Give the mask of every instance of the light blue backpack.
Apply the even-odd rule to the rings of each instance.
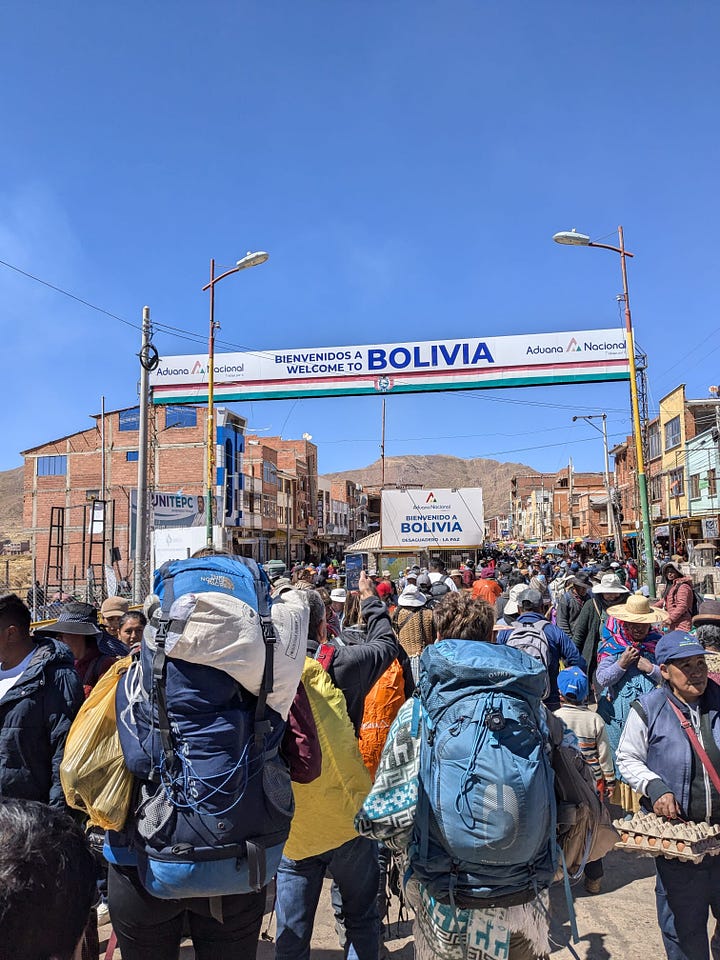
[[[543,702],[545,670],[541,663],[519,650],[483,642],[447,639],[423,650],[413,721],[414,731],[420,734],[419,796],[410,858],[413,874],[437,900],[463,908],[505,906],[531,901],[551,883],[557,867],[556,805]]]

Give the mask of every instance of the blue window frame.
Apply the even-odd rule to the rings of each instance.
[[[139,407],[137,407],[119,412],[119,431],[135,431],[139,430],[139,416],[140,414]]]
[[[126,462],[137,462],[139,458],[139,451],[135,450],[126,451]]]
[[[178,405],[171,405],[166,407],[166,428],[174,427],[185,428],[197,426],[197,408]]]
[[[59,476],[66,475],[67,471],[67,458],[64,454],[57,456],[42,456],[37,458],[37,476]]]

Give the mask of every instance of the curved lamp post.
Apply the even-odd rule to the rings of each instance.
[[[554,242],[566,245],[596,247],[613,251],[620,255],[622,275],[626,337],[630,376],[630,389],[638,484],[642,518],[642,525],[645,555],[645,573],[651,598],[656,596],[651,521],[649,507],[648,490],[645,469],[637,385],[634,337],[629,300],[626,259],[633,256],[624,246],[623,228],[619,225],[618,230],[619,245],[617,246],[592,241],[589,236],[581,234],[574,230],[556,233],[553,237]]]
[[[245,269],[265,263],[270,256],[266,251],[249,252],[241,259],[237,261],[236,266],[215,277],[215,259],[210,260],[210,280],[201,290],[210,292],[210,320],[208,350],[208,406],[206,439],[207,443],[206,508],[206,546],[213,547],[213,515],[215,452],[214,419],[214,376],[215,330],[219,327],[214,318],[215,296],[215,285],[226,277]]]

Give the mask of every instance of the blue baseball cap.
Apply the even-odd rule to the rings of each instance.
[[[656,644],[655,657],[657,664],[663,664],[673,660],[700,655],[705,656],[708,652],[699,642],[695,636],[684,631],[677,630],[666,633]]]
[[[577,667],[569,667],[559,672],[557,680],[558,688],[561,694],[566,697],[570,697],[578,702],[582,702],[586,700],[588,695],[588,680],[586,674]]]

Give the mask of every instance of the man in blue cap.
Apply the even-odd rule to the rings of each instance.
[[[618,747],[616,762],[623,779],[643,797],[642,806],[667,819],[720,824],[720,734],[720,686],[708,679],[705,650],[694,636],[684,631],[671,631],[658,641],[654,654],[665,684],[640,697],[631,707]],[[708,911],[720,919],[720,858],[708,856],[698,863],[657,856],[656,902],[658,918],[667,956],[671,960],[707,960],[710,956],[707,933]],[[720,956],[720,936],[713,936],[712,956]]]

